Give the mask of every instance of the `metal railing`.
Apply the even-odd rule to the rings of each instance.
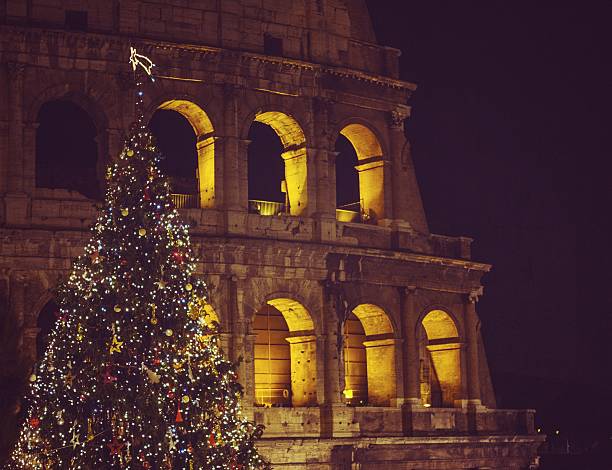
[[[198,208],[199,206],[199,199],[197,194],[171,194],[172,201],[177,209]]]

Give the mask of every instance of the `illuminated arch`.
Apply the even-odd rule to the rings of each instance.
[[[421,397],[425,406],[442,406],[449,407],[454,405],[455,400],[460,399],[461,387],[461,347],[458,329],[454,319],[446,311],[436,309],[428,312],[421,321],[419,335]]]
[[[289,214],[294,215],[301,215],[305,210],[308,204],[307,189],[307,156],[305,135],[300,125],[292,116],[278,111],[268,111],[255,114],[254,121],[270,126],[280,138],[283,148],[282,158],[284,163],[284,175],[289,204]]]
[[[198,105],[186,99],[173,99],[162,102],[157,109],[174,111],[179,113],[189,122],[193,129],[196,136],[196,148],[198,157],[198,178],[199,206],[203,208],[212,208],[215,204],[215,145],[214,128],[210,119],[206,112]]]
[[[316,404],[316,338],[314,334],[314,323],[310,314],[304,306],[295,300],[287,298],[275,298],[267,301],[261,309],[256,313],[253,324],[253,330],[256,335],[254,355],[255,389],[255,404],[261,406],[283,405],[288,406],[308,406]]]
[[[355,307],[345,323],[345,348],[344,352],[345,372],[345,387],[344,394],[347,402],[352,404],[365,403],[378,406],[389,406],[396,393],[395,340],[393,336],[393,327],[389,317],[383,309],[374,304],[364,303]]]
[[[360,123],[352,123],[345,126],[340,130],[340,134],[347,138],[354,148],[357,156],[357,163],[356,168],[359,178],[360,211],[362,220],[373,223],[385,217],[384,186],[384,164],[383,151],[377,136],[369,127]]]

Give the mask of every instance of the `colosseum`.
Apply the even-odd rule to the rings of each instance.
[[[193,143],[188,161],[167,166],[176,184],[174,198],[191,231],[210,290],[210,314],[219,320],[224,351],[237,363],[238,378],[244,386],[243,410],[250,419],[266,426],[259,447],[277,469],[535,469],[541,437],[534,432],[534,411],[497,409],[476,309],[482,291],[481,280],[491,266],[470,258],[470,239],[429,233],[403,122],[410,116],[410,98],[417,86],[399,79],[399,50],[377,44],[364,0],[5,0],[0,3],[1,42],[0,147],[0,361],[3,458],[16,434],[16,417],[25,379],[40,352],[40,338],[49,328],[54,307],[52,292],[88,238],[107,164],[118,156],[127,129],[134,120],[133,81],[128,58],[131,45],[154,60],[156,80],[146,93],[147,118],[162,126],[165,118],[185,121]],[[278,148],[256,152],[254,148],[267,131]],[[75,123],[63,139],[58,128]]]

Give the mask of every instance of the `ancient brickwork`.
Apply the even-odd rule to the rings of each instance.
[[[239,363],[238,375],[245,388],[244,413],[267,427],[261,447],[279,468],[339,469],[350,468],[529,468],[541,439],[534,435],[532,410],[497,410],[475,307],[482,290],[480,280],[491,266],[471,260],[470,239],[429,233],[403,123],[410,113],[408,102],[415,85],[398,80],[398,51],[375,44],[367,10],[362,1],[232,0],[111,1],[5,0],[0,29],[0,225],[0,374],[5,385],[3,414],[13,420],[20,385],[36,358],[39,313],[52,298],[52,291],[81,250],[96,213],[95,202],[71,190],[36,187],[36,137],[40,108],[55,99],[75,103],[89,115],[97,130],[98,180],[103,186],[105,165],[118,155],[125,132],[134,118],[131,71],[127,62],[131,44],[155,59],[157,79],[146,95],[149,118],[159,108],[180,112],[191,124],[197,137],[199,195],[181,211],[192,227],[192,235],[210,287],[210,309],[219,320],[224,351]],[[247,146],[249,129],[254,121],[271,126],[281,139],[290,211],[282,214],[253,213],[248,198]],[[338,210],[335,204],[335,141],[342,133],[356,148],[362,213]],[[345,323],[351,313],[362,335],[351,353]]]

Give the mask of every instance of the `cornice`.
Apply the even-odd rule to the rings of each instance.
[[[98,32],[79,32],[37,27],[23,27],[11,25],[1,25],[0,32],[10,35],[8,42],[13,41],[18,45],[13,52],[5,49],[5,53],[28,53],[24,48],[24,41],[15,35],[19,35],[27,40],[34,40],[39,41],[42,36],[52,37],[57,40],[63,38],[68,42],[83,41],[87,47],[97,50],[103,49],[103,44],[107,43],[112,47],[121,47],[126,48],[136,43],[145,47],[149,52],[151,49],[172,50],[194,55],[194,59],[208,57],[235,57],[244,62],[251,62],[262,63],[313,72],[319,76],[327,75],[350,79],[376,86],[398,90],[411,92],[418,88],[415,84],[392,78],[353,69],[309,62],[293,58],[269,56],[245,51],[228,49],[211,46],[186,43],[178,43],[144,37],[138,37]],[[91,58],[111,62],[118,62],[117,59],[102,58],[98,56]]]

